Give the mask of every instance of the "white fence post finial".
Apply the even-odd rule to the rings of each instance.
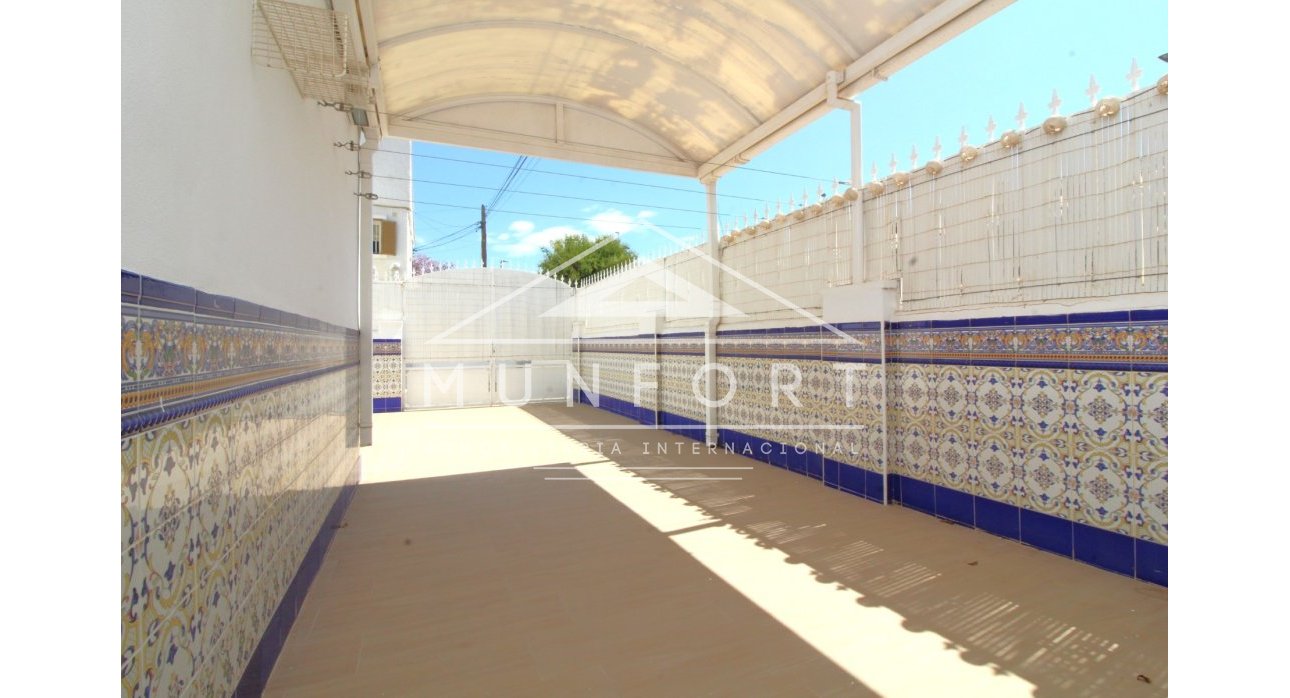
[[[1096,105],[1097,101],[1097,97],[1100,91],[1100,87],[1098,84],[1094,75],[1090,75],[1089,86],[1085,92],[1085,94],[1090,98],[1090,106]]]
[[[1016,117],[1016,121],[1019,131],[1024,131],[1025,127],[1026,119],[1028,115],[1024,108],[1024,103],[1019,103],[1019,109]]]
[[[1142,74],[1142,72],[1135,57],[1134,59],[1133,57],[1130,70],[1126,77],[1130,82],[1130,91],[1133,92],[1139,90],[1139,80]]]
[[[986,126],[987,132],[986,142],[988,143],[994,140],[994,134],[997,128],[997,125],[991,114]]]

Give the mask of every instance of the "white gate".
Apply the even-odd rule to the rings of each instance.
[[[449,269],[414,277],[403,284],[403,351],[405,396],[402,404],[408,409],[524,403],[566,399],[566,370],[571,354],[573,289],[560,281],[534,273],[508,269]]]

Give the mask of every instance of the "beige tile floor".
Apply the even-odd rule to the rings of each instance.
[[[267,696],[718,696],[931,695],[1164,696],[1167,689],[1167,591],[897,507],[883,507],[824,487],[816,481],[728,454],[692,454],[692,442],[665,433],[633,428],[628,421],[586,406],[491,408],[375,415],[375,446],[364,450],[362,482],[268,683]]]

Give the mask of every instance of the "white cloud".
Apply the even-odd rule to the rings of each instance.
[[[540,253],[542,248],[550,246],[554,241],[569,235],[582,234],[580,230],[567,226],[553,226],[551,227],[516,235],[515,241],[497,246],[509,257],[521,258]]]
[[[628,233],[634,230],[638,225],[635,219],[615,209],[610,209],[596,214],[588,221],[587,225],[598,234]]]
[[[533,222],[526,220],[513,221],[508,227],[508,232],[498,236],[496,248],[509,259],[516,261],[540,255],[542,248],[549,247],[554,241],[569,235],[584,235],[590,238],[614,234],[625,235],[634,233],[639,236],[650,234],[651,220],[655,215],[655,211],[641,210],[634,217],[613,208],[597,211],[587,220],[577,225],[560,225],[537,229]]]

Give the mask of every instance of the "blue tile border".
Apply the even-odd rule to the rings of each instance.
[[[121,272],[121,299],[123,303],[137,304],[141,293],[141,277],[137,274],[123,270]]]
[[[195,312],[210,316],[228,318],[234,318],[236,299],[231,297],[209,294],[199,290],[196,292]]]
[[[901,487],[901,503],[905,506],[930,515],[936,516],[936,493],[935,486],[913,478],[905,478]]]
[[[1135,539],[1135,575],[1138,579],[1164,586],[1168,586],[1168,546],[1145,540]]]
[[[1168,321],[1168,309],[1147,309],[1145,310],[1136,310],[1130,311],[1130,321],[1135,323],[1139,322],[1158,321]]]
[[[1135,539],[1113,532],[1074,522],[1073,527],[1074,559],[1128,576],[1135,576]]]
[[[1053,325],[1060,325],[1067,324],[1069,316],[1064,314],[1057,315],[1016,316],[1015,320],[1015,325],[1019,327],[1026,326]]]
[[[259,322],[291,328],[357,337],[358,330],[329,323],[318,319],[264,306],[233,297],[208,293],[192,287],[146,276],[122,269],[122,301],[148,308],[156,308],[216,317]]]
[[[829,327],[844,332],[876,332],[880,327],[880,322],[876,321],[868,322],[855,322],[833,323],[832,325],[826,324],[823,328],[826,333],[833,334],[828,331]]]
[[[974,496],[951,488],[937,485],[935,489],[935,504],[937,517],[947,519],[971,527],[976,527],[975,518],[975,507]]]
[[[1014,505],[996,501],[985,497],[975,496],[974,501],[976,527],[989,533],[1012,540],[1020,540],[1020,508]]]
[[[971,318],[970,323],[970,327],[974,328],[983,327],[1012,327],[1016,325],[1016,316],[1006,316],[1004,317]]]
[[[1072,521],[1022,508],[1020,512],[1020,542],[1066,557],[1073,557],[1073,526]]]
[[[1107,327],[1132,323],[1138,326],[1167,322],[1167,309],[941,320],[913,320],[888,323],[888,362],[895,364],[925,364],[1092,370],[1168,372],[1167,355],[1125,351],[1085,352],[1068,350],[1063,346],[1030,350],[1014,343],[1026,330],[1049,329],[1060,333],[1074,327]],[[718,330],[718,357],[879,363],[876,347],[855,353],[838,349],[835,335],[829,330],[878,332],[879,322],[813,326]],[[697,337],[701,332],[623,337],[579,339],[579,351],[593,353],[654,354],[654,342],[640,343],[642,339],[656,338],[659,355],[680,356],[700,356],[703,348],[691,342],[666,345],[670,339]],[[942,345],[940,339],[929,345],[906,351],[898,349],[905,332],[917,333],[963,330],[1009,330],[1001,338],[1005,343],[992,347]],[[760,337],[788,337],[791,343],[781,345],[755,341]]]
[[[285,594],[279,603],[239,680],[233,695],[237,698],[257,698],[262,695],[272,671],[307,595],[308,590],[318,573],[331,542],[357,490],[361,472],[361,458],[356,460],[346,481],[323,522]]]
[[[146,306],[194,312],[196,308],[197,292],[193,287],[162,281],[144,276],[141,279],[141,291],[139,299],[140,304]]]
[[[869,480],[867,476],[867,471],[862,468],[838,462],[838,489],[862,497],[869,498],[868,491]]]
[[[1119,323],[1126,323],[1130,321],[1130,311],[1112,311],[1108,312],[1095,312],[1075,313],[1068,315],[1068,324]]]

